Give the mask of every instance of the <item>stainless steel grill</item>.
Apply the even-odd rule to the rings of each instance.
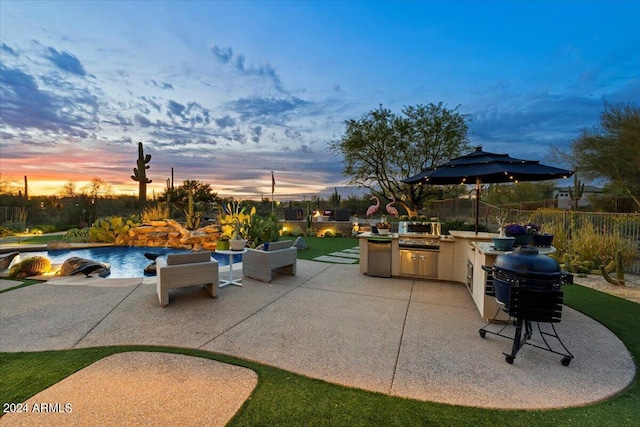
[[[424,249],[439,249],[440,243],[439,237],[419,235],[400,235],[398,243],[399,247],[403,248]]]

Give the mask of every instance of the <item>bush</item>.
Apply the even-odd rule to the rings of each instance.
[[[128,219],[121,217],[108,217],[104,219],[96,221],[93,226],[89,230],[89,236],[91,241],[96,242],[114,243],[118,235],[128,232],[131,228],[139,225],[140,224],[135,222],[136,217],[131,217]]]
[[[79,228],[70,228],[67,232],[62,238],[62,240],[72,243],[79,243],[90,242],[89,232],[90,228],[77,229]]]
[[[57,227],[56,227],[52,225],[41,224],[39,225],[33,226],[30,230],[33,232],[39,232],[40,234],[51,233],[58,231]]]
[[[569,252],[580,255],[583,261],[593,262],[596,268],[601,265],[606,265],[611,261],[618,250],[622,251],[623,262],[627,264],[637,256],[637,250],[632,242],[613,234],[599,232],[592,224],[584,224],[579,228],[575,229],[572,233]]]
[[[157,221],[161,220],[168,219],[170,215],[169,209],[167,205],[163,203],[159,203],[155,206],[146,207],[141,214],[141,218],[143,223],[149,223],[152,221]]]
[[[0,237],[7,237],[12,236],[16,234],[15,230],[8,228],[9,227],[0,226]]]

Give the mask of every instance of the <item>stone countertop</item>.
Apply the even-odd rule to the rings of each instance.
[[[386,235],[376,234],[375,234],[371,232],[365,232],[358,234],[357,238],[370,238],[368,237],[376,238],[380,238],[397,239],[399,235],[397,234],[399,233],[390,233]]]
[[[510,254],[514,252],[517,248],[509,251],[496,250],[491,242],[473,242],[473,246],[474,246],[482,253],[489,255],[501,255]],[[556,252],[558,250],[553,246],[549,247],[533,247],[537,249],[539,254],[544,255],[548,255]]]
[[[477,234],[473,231],[450,230],[449,232],[454,238],[458,238],[470,240],[490,240],[494,237],[498,237],[498,233],[478,232]]]

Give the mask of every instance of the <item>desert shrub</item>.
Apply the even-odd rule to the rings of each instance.
[[[246,237],[249,241],[249,246],[253,248],[265,242],[274,242],[278,240],[282,226],[274,215],[272,214],[265,217],[257,215],[253,215],[247,229]]]
[[[25,232],[26,228],[26,226],[25,222],[15,221],[8,221],[4,223],[4,227],[9,229],[13,231],[15,233],[20,233]]]
[[[152,221],[157,221],[167,219],[170,217],[169,207],[163,203],[159,203],[154,206],[150,206],[145,208],[141,214],[141,218],[143,223],[148,223]]]
[[[304,233],[301,227],[297,226],[292,226],[294,227],[288,228],[285,232],[285,230],[282,231],[282,235],[285,236],[304,236]]]
[[[570,244],[570,237],[567,229],[560,223],[545,223],[541,225],[543,233],[554,234],[553,242],[553,246],[557,249],[556,258],[561,259],[564,254],[570,251],[571,247]]]
[[[15,230],[12,229],[7,227],[1,226],[0,227],[0,237],[5,237],[12,236],[16,234]]]
[[[43,234],[48,233],[52,233],[58,231],[57,227],[53,226],[54,225],[42,224],[38,224],[40,225],[33,226],[30,230],[35,233]]]
[[[90,242],[89,232],[90,228],[77,229],[79,228],[70,228],[62,238],[62,240],[72,243]]]
[[[619,249],[622,253],[623,261],[626,265],[637,256],[637,249],[632,241],[623,238],[616,234],[606,233],[601,232],[592,225],[585,222],[581,227],[572,230],[570,246],[567,252],[574,254],[579,255],[583,261],[592,262],[596,267],[600,265],[606,265],[614,258],[615,254]],[[557,244],[554,236],[554,246]]]
[[[129,217],[129,219],[121,217],[107,217],[107,218],[96,221],[93,226],[89,230],[90,241],[97,242],[114,243],[119,234],[127,233],[131,228],[139,225],[140,224],[135,222],[135,217]]]

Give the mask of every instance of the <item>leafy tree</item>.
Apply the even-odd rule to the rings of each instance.
[[[61,188],[60,192],[60,196],[64,198],[72,198],[77,196],[77,193],[75,184],[71,181],[69,181]]]
[[[207,212],[212,211],[218,199],[218,197],[209,184],[194,180],[185,180],[182,185],[172,188],[168,188],[157,198],[164,202],[169,201],[174,207],[176,211],[181,212],[188,209],[189,201],[189,192],[192,191],[194,206],[196,212]]]
[[[0,195],[12,195],[18,193],[19,184],[17,182],[14,178],[0,172]]]
[[[553,191],[555,183],[546,181],[548,182],[522,182],[514,184],[492,184],[485,193],[487,203],[498,206],[508,204],[532,201],[539,201],[552,198]]]
[[[636,204],[640,207],[640,147],[640,105],[628,104],[615,104],[605,103],[601,118],[600,125],[590,130],[583,130],[581,135],[571,142],[571,160],[574,167],[584,176],[588,179],[604,179],[608,181],[612,192],[626,194],[632,197]]]
[[[366,114],[359,120],[347,120],[345,132],[340,141],[331,144],[330,150],[343,157],[345,165],[343,174],[352,176],[350,183],[367,189],[387,200],[393,196],[410,216],[414,216],[428,198],[441,194],[440,188],[427,185],[408,185],[400,181],[418,173],[423,169],[439,165],[458,155],[469,148],[468,144],[466,116],[459,113],[458,107],[452,110],[445,108],[442,103],[431,104],[404,107],[401,114],[395,114],[382,106]]]

